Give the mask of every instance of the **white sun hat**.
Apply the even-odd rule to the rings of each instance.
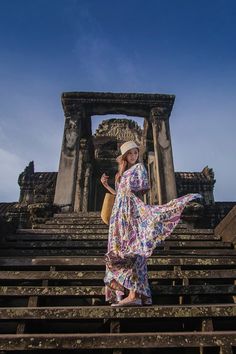
[[[139,149],[139,146],[133,141],[128,141],[121,145],[120,150],[121,152],[121,156],[120,154],[116,159],[117,162],[119,162],[123,157],[126,153],[128,151],[131,149],[135,148]]]

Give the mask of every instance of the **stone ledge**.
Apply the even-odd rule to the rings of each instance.
[[[38,279],[51,280],[74,280],[78,281],[83,280],[103,280],[104,276],[104,271],[88,271],[84,270],[76,271],[71,270],[67,271],[40,271],[36,270],[22,271],[19,270],[15,271],[0,271],[0,280],[34,280]],[[215,270],[170,270],[148,271],[149,281],[160,279],[168,280],[171,279],[219,279],[236,279],[236,269],[219,269]]]
[[[211,304],[209,305],[167,305],[142,307],[144,306],[136,307],[119,307],[115,308],[110,306],[79,306],[71,307],[73,306],[59,307],[28,307],[0,308],[0,318],[8,320],[25,319],[58,319],[100,319],[110,319],[114,318],[118,319],[127,318],[173,318],[185,318],[189,317],[193,318],[218,317],[236,317],[236,304]]]
[[[22,240],[18,239],[16,243],[12,243],[12,241],[7,240],[3,243],[1,243],[1,248],[4,249],[36,249],[34,248],[41,249],[51,249],[55,248],[60,249],[71,249],[71,248],[80,250],[81,249],[87,250],[87,251],[96,249],[97,250],[103,250],[104,255],[107,250],[107,240],[98,240],[94,239],[90,240],[48,240],[44,241],[40,239],[38,240]],[[188,250],[195,249],[232,249],[232,245],[231,242],[226,242],[218,241],[213,239],[209,241],[187,240],[184,241],[180,240],[170,240],[166,241],[161,244],[156,246],[155,250],[161,250],[165,249],[174,250],[179,249],[183,250],[184,249]]]
[[[101,233],[108,235],[108,229],[106,229],[98,230],[100,229],[89,231],[89,233],[87,229],[83,229],[69,228],[63,229],[59,227],[55,228],[47,229],[49,228],[43,229],[19,229],[18,228],[17,233],[27,233],[40,234],[44,233],[51,234],[55,233],[60,234],[64,233],[65,234],[92,234],[96,231],[98,234]],[[186,230],[182,229],[184,230],[174,230],[171,235],[201,235],[203,234],[214,235],[213,230],[211,229],[195,229],[190,231]]]
[[[30,266],[36,267],[47,266],[64,266],[68,267],[72,266],[100,266],[105,267],[105,261],[103,256],[81,256],[77,257],[75,256],[65,257],[61,256],[41,257],[40,256],[34,257],[11,257],[0,257],[0,266],[15,266],[19,267]],[[166,265],[177,266],[206,266],[219,266],[223,267],[228,266],[236,266],[236,257],[232,258],[226,256],[216,257],[202,256],[204,257],[195,256],[192,255],[188,256],[174,256],[170,257],[162,256],[155,256],[151,257],[147,260],[147,264],[151,266],[162,266]]]
[[[54,334],[26,334],[16,335],[8,334],[0,335],[0,350],[22,350],[45,349],[74,349],[84,349],[119,348],[168,348],[170,347],[175,348],[184,347],[189,348],[216,347],[227,348],[227,353],[230,353],[229,348],[236,345],[236,332],[234,331],[222,332],[215,331],[213,332],[182,332],[170,333],[166,332],[132,333],[119,333],[109,334],[105,333],[73,334],[64,333]]]
[[[11,235],[5,237],[7,241],[34,241],[47,241],[66,240],[64,241],[73,240],[107,240],[108,236],[105,234],[54,234],[28,233],[19,233]],[[212,241],[216,240],[217,241],[221,241],[221,237],[214,235],[206,235],[202,234],[198,235],[192,235],[184,234],[186,235],[176,234],[172,235],[168,237],[165,242],[174,241],[172,240],[183,241]]]
[[[13,258],[16,257],[49,257],[49,258],[57,256],[64,257],[82,257],[91,256],[95,257],[104,256],[106,251],[105,249],[98,249],[94,248],[89,249],[67,248],[33,248],[29,249],[17,248],[12,248],[7,250],[8,256]],[[236,254],[235,249],[216,248],[216,249],[207,248],[191,249],[187,248],[183,249],[180,248],[176,249],[163,249],[155,249],[153,253],[154,256],[161,256],[172,257],[178,256],[187,257],[191,256],[206,257],[232,257],[236,258]],[[0,258],[5,257],[6,253],[6,249],[0,247]]]
[[[83,286],[41,286],[17,286],[4,286],[0,287],[0,296],[7,297],[11,296],[18,297],[30,296],[55,297],[53,296],[62,297],[68,297],[72,296],[81,297],[104,297],[104,286],[89,286],[91,285]],[[236,295],[236,285],[226,284],[228,285],[190,285],[186,286],[182,285],[160,285],[152,284],[151,288],[153,296],[166,295],[213,295]]]

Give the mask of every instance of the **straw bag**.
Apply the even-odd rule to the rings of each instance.
[[[109,224],[111,214],[114,203],[115,197],[116,196],[110,193],[106,193],[105,196],[102,207],[101,213],[101,217],[103,221],[105,224]]]

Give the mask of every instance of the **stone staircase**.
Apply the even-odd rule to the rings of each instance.
[[[127,353],[158,353],[162,354],[173,353],[218,353],[223,354],[236,353],[236,252],[231,243],[223,241],[215,235],[212,229],[188,229],[184,223],[179,224],[171,236],[163,245],[158,247],[148,262],[149,278],[153,296],[153,306],[133,308],[114,308],[105,304],[103,282],[105,265],[103,256],[106,251],[108,227],[102,223],[98,212],[75,214],[57,214],[50,220],[36,229],[28,230],[21,229],[15,234],[1,238],[0,251],[0,353],[20,353],[31,351],[43,353],[112,353],[116,354]]]

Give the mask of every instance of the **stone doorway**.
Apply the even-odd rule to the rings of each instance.
[[[173,95],[153,94],[129,93],[73,92],[62,94],[62,103],[65,115],[65,125],[62,144],[61,155],[54,199],[54,204],[59,205],[68,205],[68,210],[77,212],[98,209],[101,207],[101,193],[97,187],[98,171],[97,162],[95,156],[95,152],[96,148],[92,134],[91,123],[91,117],[95,115],[120,114],[124,114],[128,116],[142,117],[145,119],[144,124],[141,144],[145,150],[144,159],[147,165],[149,174],[151,175],[152,189],[150,196],[150,201],[155,204],[156,203],[162,204],[176,197],[176,188],[169,123],[169,118],[173,105],[175,97]],[[117,141],[117,149],[122,142]],[[97,198],[94,204],[94,198]]]

